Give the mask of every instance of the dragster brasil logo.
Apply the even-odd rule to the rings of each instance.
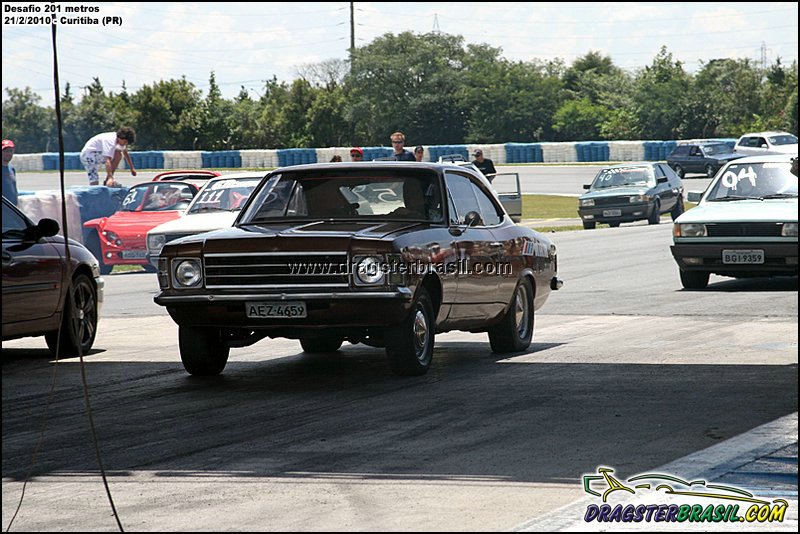
[[[709,483],[703,480],[687,481],[672,475],[657,473],[636,475],[623,482],[613,476],[614,470],[607,467],[598,467],[597,474],[583,475],[583,491],[602,499],[603,505],[589,504],[584,517],[585,522],[650,522],[679,523],[694,522],[725,523],[783,522],[789,503],[784,499],[764,500],[745,490],[732,486]],[[617,504],[613,506],[607,503],[609,496],[617,492],[626,492],[633,495],[646,490],[654,490],[665,495],[697,498],[699,502],[695,504]],[[724,504],[709,504],[708,499],[732,502]],[[605,487],[597,487],[599,481],[604,481]]]

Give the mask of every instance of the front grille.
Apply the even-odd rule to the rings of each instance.
[[[710,237],[781,237],[782,223],[777,223],[771,222],[769,223],[728,223],[706,224],[707,234]]]
[[[608,197],[603,197],[595,198],[595,206],[626,206],[630,205],[629,198],[630,195],[624,195],[626,196]]]
[[[243,253],[239,254],[217,253],[205,254],[204,261],[206,287],[219,289],[234,288],[273,289],[277,290],[316,287],[348,287],[347,253],[293,252],[277,253]]]

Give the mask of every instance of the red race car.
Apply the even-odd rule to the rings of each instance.
[[[153,179],[153,181],[179,181],[191,183],[200,188],[210,179],[221,175],[219,172],[211,170],[171,170],[157,174]]]
[[[101,275],[110,273],[114,265],[141,265],[148,271],[155,271],[148,261],[146,255],[146,235],[149,230],[163,223],[176,219],[181,216],[199,190],[197,186],[187,181],[170,181],[145,182],[132,186],[123,200],[120,209],[111,216],[91,220],[84,223],[84,228],[89,229],[85,245],[98,259]]]

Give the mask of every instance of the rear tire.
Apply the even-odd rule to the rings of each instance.
[[[534,325],[533,291],[530,279],[525,277],[518,284],[511,302],[507,311],[500,323],[488,330],[491,349],[498,354],[523,351],[529,347],[533,337]]]
[[[222,341],[222,331],[218,328],[206,328],[179,326],[179,346],[182,363],[188,373],[198,376],[214,376],[219,374],[224,370],[229,356],[230,348]]]
[[[707,287],[710,275],[710,272],[696,271],[686,271],[680,270],[680,277],[683,287],[687,289],[703,289]]]
[[[386,353],[389,365],[394,373],[403,376],[419,376],[425,374],[431,366],[435,334],[435,320],[432,303],[429,295],[425,287],[420,287],[416,298],[407,317],[397,326],[388,328],[385,335],[386,339]]]
[[[706,173],[707,177],[712,178],[715,176],[716,172],[714,168],[711,164],[707,164],[705,168]]]
[[[675,165],[674,170],[680,179],[683,179],[685,175],[685,171],[684,170],[680,165]]]
[[[92,348],[95,338],[98,319],[98,306],[96,290],[91,280],[84,274],[79,274],[74,279],[65,300],[62,316],[60,347],[58,346],[59,338],[59,330],[46,333],[45,340],[52,353],[60,357],[72,357],[86,354]]]
[[[336,352],[341,346],[344,338],[336,336],[325,336],[323,337],[315,337],[301,338],[300,343],[305,353],[327,353]]]

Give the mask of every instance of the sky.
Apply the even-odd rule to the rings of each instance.
[[[206,95],[212,70],[225,98],[234,98],[244,86],[254,99],[262,95],[265,81],[273,78],[288,82],[299,77],[302,67],[332,59],[347,59],[350,42],[350,2],[295,3],[263,2],[57,2],[61,9],[56,35],[61,91],[68,81],[77,99],[96,76],[107,91],[119,93],[124,85],[130,93],[161,80],[186,78]],[[671,2],[659,3],[577,2],[573,3],[433,2],[418,3],[354,2],[355,46],[364,46],[385,33],[413,32],[419,34],[435,31],[462,36],[467,44],[485,43],[503,50],[501,56],[513,61],[548,61],[560,58],[568,65],[592,50],[611,57],[615,65],[632,72],[649,65],[663,45],[690,73],[716,58],[746,58],[771,65],[779,56],[785,65],[798,60],[798,2]],[[51,26],[18,24],[8,17],[48,16],[44,9],[50,2],[3,2],[2,51],[2,84],[4,101],[8,96],[6,88],[30,88],[42,97],[40,104],[51,106],[54,100]],[[10,12],[9,7],[33,6],[41,8],[39,13]],[[99,9],[94,13],[65,13],[66,6]],[[102,25],[104,17],[118,17],[121,25]],[[79,17],[90,17],[102,23],[90,24]],[[60,20],[68,16],[74,23]]]

